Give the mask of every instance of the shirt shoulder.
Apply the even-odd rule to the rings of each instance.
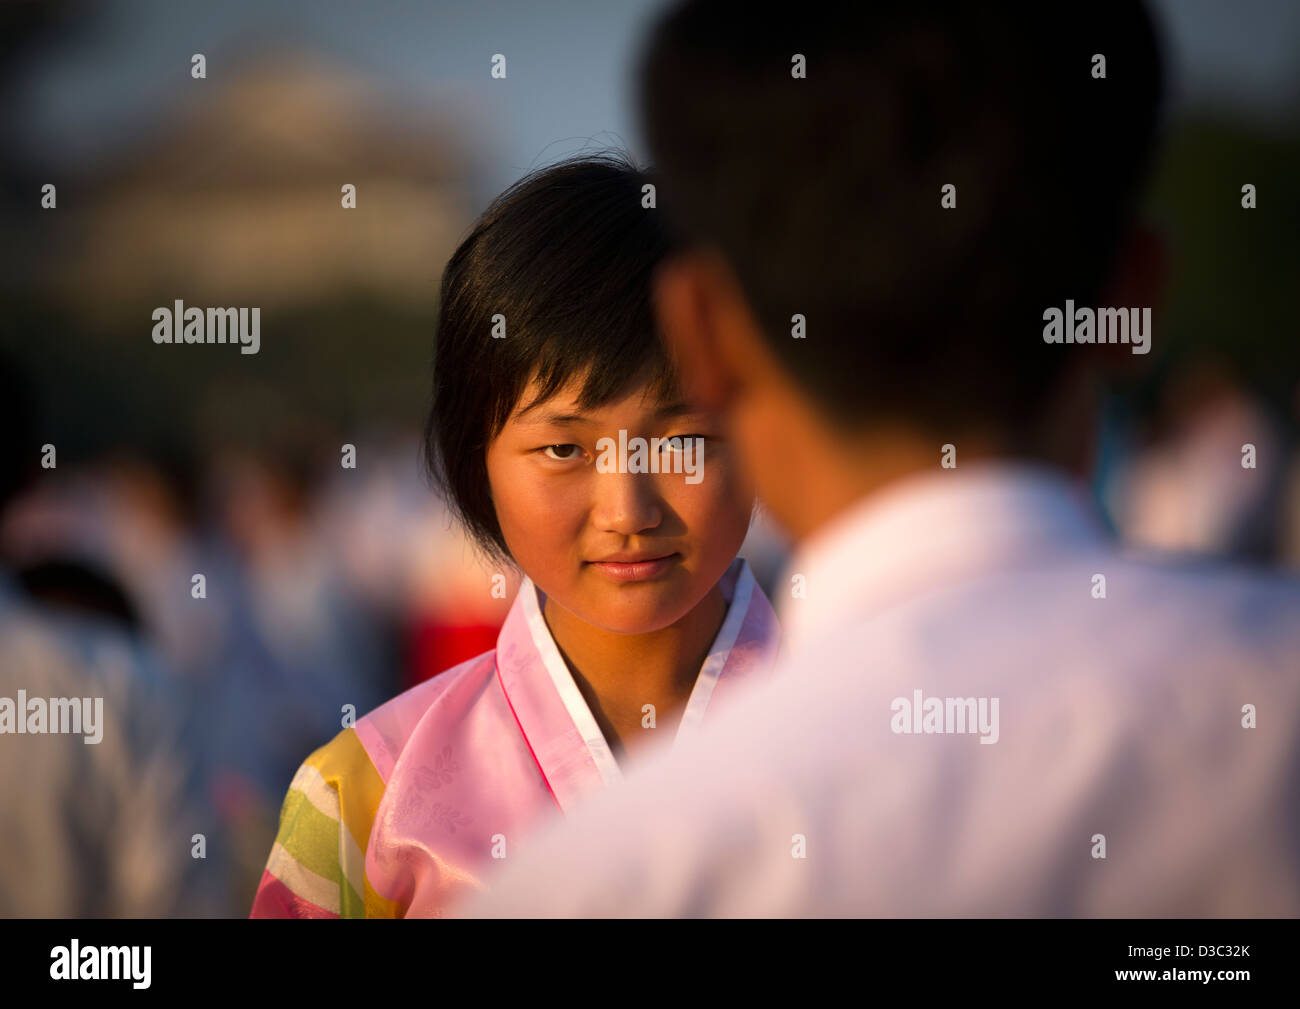
[[[1157,684],[1229,692],[1251,684],[1283,688],[1288,674],[1293,678],[1300,646],[1300,580],[1291,574],[1208,559],[1123,550],[1095,555],[987,581],[928,609],[929,617],[951,612],[958,626],[1000,636],[1008,655],[1040,656],[1050,647],[1062,654],[1053,668],[1063,672],[1073,669],[1080,678],[1142,689]]]

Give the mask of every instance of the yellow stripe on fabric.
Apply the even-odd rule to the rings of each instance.
[[[340,890],[336,879],[323,877],[302,864],[278,842],[273,845],[266,869],[296,895],[309,901],[325,910],[336,914],[340,913]]]
[[[340,817],[340,804],[337,792],[324,779],[317,768],[305,761],[298,769],[289,787],[302,792],[316,809],[335,820]]]
[[[338,851],[338,860],[342,868],[342,886],[345,909],[349,906],[348,896],[356,896],[355,909],[358,917],[364,917],[364,905],[360,894],[364,892],[364,853],[354,839],[350,830],[341,829],[338,825],[341,815],[339,794],[322,776],[317,768],[308,763],[303,763],[295,775],[290,787],[303,793],[316,809],[334,820]],[[352,894],[346,893],[349,886]]]
[[[344,909],[343,917],[366,917],[365,905],[363,896],[365,883],[364,866],[364,854],[348,830],[340,830],[339,835],[339,855],[343,868],[342,900]]]
[[[345,828],[336,842],[339,863],[346,869],[347,882],[341,888],[343,895],[343,916],[396,918],[401,915],[397,903],[376,893],[364,873],[364,855],[385,785],[354,729],[349,727],[310,755],[305,762],[316,769],[322,778],[338,794],[342,822]],[[365,892],[357,893],[358,882]]]
[[[306,795],[292,787],[286,794],[281,815],[281,825],[276,839],[278,844],[301,865],[317,875],[326,879],[338,880],[341,874],[338,851],[339,821],[326,815],[313,805]]]

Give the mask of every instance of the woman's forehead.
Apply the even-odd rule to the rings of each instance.
[[[703,412],[678,390],[661,390],[652,379],[634,380],[608,401],[599,405],[585,406],[581,403],[582,378],[572,379],[548,397],[538,398],[542,390],[541,383],[534,377],[526,388],[511,420],[524,423],[551,423],[589,421],[611,413],[623,413],[662,418]]]

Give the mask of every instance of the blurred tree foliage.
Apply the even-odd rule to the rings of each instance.
[[[1181,121],[1169,134],[1150,194],[1148,211],[1168,244],[1168,292],[1156,326],[1152,369],[1138,385],[1138,401],[1149,408],[1170,376],[1203,359],[1221,362],[1258,393],[1279,415],[1295,424],[1295,398],[1300,380],[1300,315],[1296,301],[1300,283],[1300,121],[1269,131],[1227,116],[1207,113]],[[1249,183],[1257,188],[1257,210],[1242,208],[1242,185]]]
[[[370,434],[417,429],[423,422],[431,368],[435,317],[433,297],[427,313],[396,306],[365,294],[325,298],[314,303],[262,311],[260,352],[247,356],[231,345],[158,346],[151,342],[148,305],[132,316],[88,324],[84,313],[67,312],[58,305],[9,294],[0,303],[0,345],[10,349],[36,392],[38,407],[36,442],[56,444],[60,463],[86,460],[119,451],[154,459],[183,484],[217,447],[241,449],[273,458],[300,480],[310,480],[324,464],[337,465],[339,445]]]

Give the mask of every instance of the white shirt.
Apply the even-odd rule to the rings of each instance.
[[[785,654],[771,682],[750,692],[688,745],[661,749],[564,822],[534,834],[460,913],[476,916],[791,916],[795,915],[1266,916],[1300,914],[1300,585],[1283,577],[1181,560],[1131,557],[1117,550],[1091,518],[1081,489],[1051,470],[1009,465],[970,465],[909,477],[858,503],[801,546],[776,592]],[[942,705],[929,727],[969,731],[924,732],[930,699]]]

